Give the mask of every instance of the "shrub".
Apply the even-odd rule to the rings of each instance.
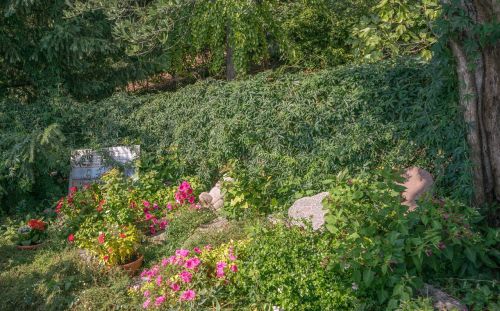
[[[287,310],[348,310],[355,309],[357,301],[350,283],[345,281],[346,277],[342,274],[335,274],[325,269],[332,252],[328,238],[318,232],[313,232],[296,227],[288,228],[281,224],[273,228],[256,227],[251,240],[240,252],[239,257],[241,261],[239,272],[235,280],[235,285],[228,300],[234,302],[236,308],[263,309],[277,307]]]
[[[324,202],[329,212],[325,219],[327,229],[330,233],[332,252],[329,266],[333,273],[342,273],[347,269],[352,272],[350,277],[352,282],[358,287],[357,296],[370,299],[390,309],[396,308],[400,301],[408,300],[424,280],[447,276],[476,276],[482,271],[494,271],[500,258],[497,248],[500,241],[498,234],[484,235],[477,224],[482,218],[478,211],[450,199],[443,201],[421,200],[417,209],[411,213],[407,206],[401,205],[400,193],[403,187],[395,184],[394,180],[400,180],[399,174],[389,171],[380,171],[369,175],[363,174],[355,178],[349,178],[344,174],[340,174],[330,191],[331,196]]]
[[[108,222],[94,222],[90,218],[82,224],[75,236],[75,242],[78,247],[85,249],[96,255],[101,260],[108,265],[127,264],[137,257],[140,244],[140,232],[132,225],[126,226]]]

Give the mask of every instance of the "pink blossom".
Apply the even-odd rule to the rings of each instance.
[[[194,196],[190,196],[188,199],[188,201],[191,205],[192,204],[196,201],[195,200]]]
[[[156,230],[154,226],[155,225],[151,225],[150,228],[150,232],[153,236],[156,232]]]
[[[149,297],[148,300],[147,298],[145,302],[144,300],[143,307],[145,309],[147,309],[149,306],[151,301]]]
[[[145,200],[142,202],[144,207],[149,208],[150,206],[150,202],[149,202]]]
[[[229,259],[232,261],[234,261],[238,258],[234,255],[233,248],[234,247],[230,247],[229,250]]]
[[[158,209],[158,205],[159,204],[155,203],[154,202],[153,207],[155,210]]]
[[[230,266],[230,270],[233,272],[237,272],[238,270],[237,265],[234,264]]]
[[[168,203],[167,205],[167,209],[172,210],[173,208],[171,203]]]
[[[188,269],[195,269],[199,264],[200,266],[201,260],[199,258],[195,257],[188,259],[185,264],[185,267]]]
[[[160,275],[158,275],[156,279],[156,282],[157,286],[160,286],[162,282],[162,276]]]
[[[180,298],[181,301],[190,301],[194,300],[196,295],[194,291],[189,289],[189,290],[184,291],[181,295]]]
[[[146,220],[150,220],[150,219],[154,218],[154,216],[148,212],[145,213],[145,218]]]
[[[180,290],[180,285],[176,283],[172,283],[170,286],[170,287],[174,292],[175,290],[175,292]]]
[[[216,277],[219,278],[223,278],[225,274],[224,272],[224,268],[228,265],[224,262],[218,262],[216,265]]]
[[[193,250],[195,253],[200,254],[203,252],[199,249],[201,248],[195,247]]]
[[[156,298],[155,302],[155,306],[160,306],[165,300],[165,296],[160,296]]]
[[[204,246],[204,249],[208,251],[209,251],[213,248],[212,247],[210,244],[206,244],[208,245]]]
[[[150,295],[150,291],[148,290],[147,289],[144,293],[144,297],[149,297]]]
[[[159,225],[161,230],[164,230],[168,224],[169,223],[165,220],[161,220]]]
[[[186,283],[190,283],[192,279],[192,274],[187,271],[184,271],[179,274],[179,275],[182,281]]]
[[[176,250],[175,254],[178,256],[183,257],[187,257],[189,254],[189,250],[181,249],[177,249],[179,250]]]
[[[170,262],[169,259],[165,258],[163,258],[161,263],[162,267],[163,267],[167,266]]]

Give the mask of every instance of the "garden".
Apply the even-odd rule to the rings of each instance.
[[[322,0],[284,1],[127,1],[7,1],[0,5],[0,237],[0,310],[393,310],[500,310],[500,119],[498,98],[500,66],[500,8],[494,0],[481,0],[464,6],[464,1],[342,1]],[[117,159],[110,150],[133,150],[137,151],[129,160]]]

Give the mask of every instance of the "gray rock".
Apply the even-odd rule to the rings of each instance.
[[[324,218],[326,211],[323,207],[322,203],[323,199],[330,194],[327,192],[323,192],[314,196],[302,198],[296,201],[288,211],[288,215],[292,220],[292,224],[297,225],[304,226],[303,219],[311,220],[313,229],[316,230],[320,229],[324,224],[325,221]]]
[[[212,188],[208,194],[212,197],[212,198],[211,202],[214,203],[218,201],[223,198],[223,197],[220,186],[216,185],[216,186]]]
[[[220,210],[224,205],[224,201],[225,200],[221,199],[212,204],[212,209],[216,211]]]
[[[424,284],[424,287],[420,290],[420,294],[432,299],[434,308],[441,311],[449,311],[453,310],[462,311],[466,311],[468,310],[466,306],[456,299],[452,297],[448,294],[437,288],[433,286],[428,284]]]
[[[210,207],[211,204],[213,200],[212,196],[208,193],[206,192],[204,192],[199,195],[199,201],[203,208],[204,207]]]

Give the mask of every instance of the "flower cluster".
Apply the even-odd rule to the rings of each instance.
[[[44,222],[44,221],[37,219],[32,219],[28,221],[28,228],[29,226],[32,230],[45,231],[47,223]]]
[[[228,248],[224,246],[224,251],[214,250],[208,245],[201,249],[195,247],[192,251],[184,249],[175,250],[175,254],[167,258],[163,258],[160,263],[142,272],[141,277],[144,281],[140,288],[137,288],[144,300],[143,305],[144,308],[159,308],[166,303],[171,306],[177,304],[181,304],[187,301],[195,301],[198,297],[198,293],[207,287],[220,286],[228,284],[231,277],[238,271],[235,256],[232,247]],[[224,254],[222,257],[218,254]]]
[[[177,203],[183,205],[188,203],[192,205],[195,204],[195,197],[193,193],[193,190],[191,186],[187,181],[183,181],[179,186],[177,191],[175,194],[175,199]]]
[[[158,204],[156,203],[151,204],[150,202],[145,200],[143,203],[144,208],[143,209],[145,219],[149,224],[149,231],[152,235],[159,231],[165,230],[168,224],[168,220],[164,217],[161,216],[162,212],[160,209]]]

